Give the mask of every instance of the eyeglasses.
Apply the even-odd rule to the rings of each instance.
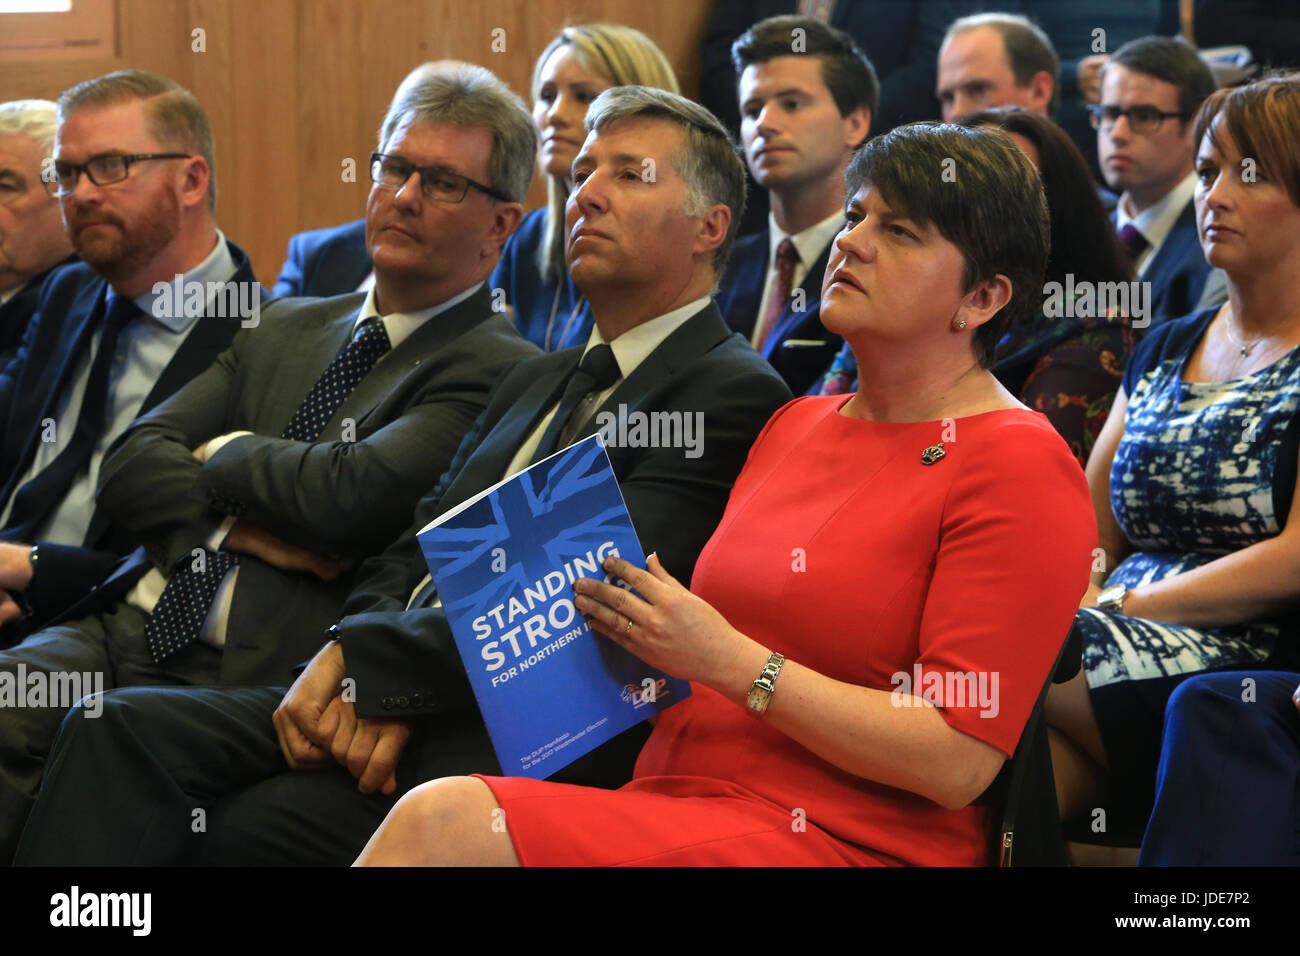
[[[470,186],[489,196],[505,202],[513,201],[508,197],[494,189],[444,167],[434,166],[423,167],[414,165],[401,156],[372,152],[370,163],[370,176],[375,184],[394,190],[400,189],[410,178],[413,173],[419,173],[423,194],[429,199],[446,203],[457,203],[462,202]]]
[[[167,159],[192,159],[192,154],[170,153],[157,154],[103,154],[93,157],[84,165],[55,161],[52,172],[42,172],[42,179],[47,193],[56,197],[67,195],[75,191],[81,174],[85,174],[94,185],[103,186],[123,181],[128,177],[131,166],[139,161]]]
[[[1111,105],[1102,106],[1091,105],[1087,107],[1090,117],[1091,124],[1094,129],[1111,129],[1121,116],[1127,117],[1130,128],[1134,133],[1143,134],[1155,132],[1161,125],[1165,119],[1172,118],[1186,119],[1186,114],[1175,112],[1164,112],[1151,105],[1140,105],[1124,109]]]

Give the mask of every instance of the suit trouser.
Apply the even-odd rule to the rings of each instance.
[[[1262,672],[1226,672],[1195,677],[1182,684],[1171,697],[1166,710],[1163,748],[1158,770],[1156,802],[1142,846],[1141,865],[1300,865],[1300,717],[1291,696],[1300,683],[1300,673]],[[1246,693],[1246,679],[1253,681],[1253,695]]]
[[[42,778],[48,754],[66,713],[81,695],[118,686],[215,683],[220,673],[221,653],[207,644],[191,644],[160,664],[153,661],[143,637],[147,615],[123,602],[107,613],[39,631],[16,646],[0,652],[0,864],[9,863]],[[100,697],[78,711],[88,723],[98,719]],[[91,789],[101,792],[112,775],[95,782]]]
[[[15,861],[19,865],[247,865],[270,862],[294,865],[345,865],[352,862],[404,789],[391,796],[361,794],[353,777],[342,766],[314,771],[290,771],[281,753],[271,718],[286,688],[132,688],[104,694],[101,718],[85,719],[74,709],[64,723],[50,759],[47,784],[35,803]]]

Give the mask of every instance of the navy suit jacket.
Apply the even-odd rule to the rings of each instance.
[[[75,256],[71,256],[34,277],[7,302],[0,306],[0,369],[16,356],[28,323],[35,313],[44,282],[58,267],[79,261]]]
[[[56,416],[59,400],[91,343],[108,283],[83,262],[59,269],[43,287],[35,316],[31,319],[17,356],[0,373],[0,494],[6,503],[16,491],[32,461],[42,436],[42,420]],[[23,622],[24,629],[31,629],[100,582],[120,557],[137,547],[134,538],[96,509],[81,547],[40,543],[39,566],[25,595],[32,612]],[[209,366],[227,348],[242,323],[239,317],[204,316],[197,321],[153,386],[140,409],[142,416]],[[233,282],[256,282],[247,254],[226,240],[237,267]]]
[[[299,233],[289,239],[287,258],[272,293],[273,298],[292,297],[329,297],[354,292],[373,268],[365,241],[365,219],[343,225]]]
[[[1151,283],[1151,324],[1147,331],[1163,322],[1195,312],[1211,269],[1204,255],[1198,236],[1193,202],[1189,200],[1162,244],[1156,251],[1141,279]],[[1117,215],[1112,212],[1112,224],[1116,224]]]
[[[800,299],[795,295],[781,313],[762,350],[762,354],[782,377],[796,396],[806,394],[826,370],[843,343],[843,338],[823,328],[819,314],[821,289],[830,249],[829,243],[808,270],[799,288],[803,291],[802,311],[794,310]],[[736,239],[715,300],[729,327],[751,340],[761,303],[768,264],[770,242],[768,230]]]

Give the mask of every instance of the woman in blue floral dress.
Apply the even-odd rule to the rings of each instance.
[[[1228,273],[1229,299],[1225,305],[1165,324],[1146,337],[1135,353],[1087,467],[1101,537],[1091,588],[1073,626],[1083,644],[1083,672],[1048,695],[1047,712],[1061,813],[1106,820],[1106,831],[1140,835],[1150,809],[1165,702],[1179,682],[1200,672],[1294,665],[1298,642],[1293,616],[1300,603],[1300,518],[1294,500],[1300,428],[1300,97],[1300,74],[1288,74],[1212,95],[1195,121],[1197,226],[1208,261]]]

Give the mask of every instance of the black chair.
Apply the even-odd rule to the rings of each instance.
[[[1082,665],[1082,640],[1072,628],[1062,645],[1051,674],[1040,692],[1011,759],[1007,761],[986,794],[988,802],[1001,808],[994,836],[1000,867],[1021,866],[1067,866],[1069,861],[1057,804],[1047,727],[1043,714],[1045,699],[1052,684],[1066,682],[1075,676]]]

